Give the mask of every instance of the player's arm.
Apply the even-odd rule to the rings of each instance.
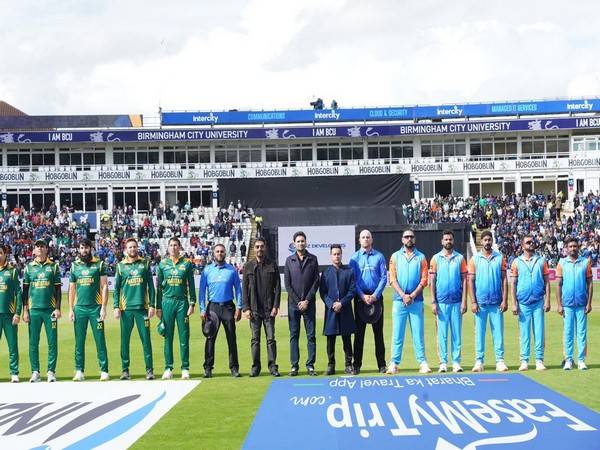
[[[200,277],[199,297],[200,309],[200,313],[203,320],[206,316],[206,291],[208,283],[207,282],[207,273],[209,269],[203,270]]]
[[[419,283],[415,289],[410,295],[411,299],[414,301],[415,298],[420,295],[428,283],[428,265],[427,261],[424,256],[421,261],[420,270],[420,279]]]
[[[519,308],[517,294],[518,272],[518,265],[516,259],[512,263],[511,267],[512,277],[510,284],[512,299],[513,300],[512,305],[512,311],[514,315],[518,315],[519,311]]]
[[[113,298],[113,304],[114,316],[116,319],[120,319],[121,314],[119,302],[121,291],[122,276],[121,274],[120,263],[117,263],[114,283]]]
[[[193,314],[195,305],[197,300],[196,290],[195,286],[194,269],[193,265],[190,261],[188,264],[187,279],[186,281],[188,285],[188,289],[189,305],[187,313],[188,317]]]
[[[154,316],[156,305],[156,293],[155,289],[154,280],[150,266],[150,262],[148,259],[145,264],[146,264],[146,271],[145,278],[146,286],[148,294],[149,301],[148,318],[152,318]]]
[[[436,290],[437,272],[437,263],[434,255],[431,260],[430,265],[429,277],[429,281],[431,297],[432,313],[436,316],[438,311],[437,304],[437,294]]]
[[[390,259],[389,264],[389,273],[390,283],[395,292],[402,298],[404,298],[405,294],[403,290],[401,289],[397,280],[397,270],[395,261],[393,255]]]
[[[234,292],[235,296],[236,310],[234,314],[235,321],[239,321],[241,319],[242,303],[241,283],[238,271],[234,268],[232,272],[232,278]]]
[[[461,313],[463,314],[467,311],[468,295],[468,270],[466,262],[464,257],[462,257],[461,268],[461,280],[462,292]]]
[[[274,296],[274,301],[273,308],[271,311],[271,316],[276,317],[279,311],[281,298],[281,283],[280,276],[276,265],[275,267],[275,275]]]
[[[54,263],[54,295],[56,303],[55,309],[53,313],[56,319],[59,319],[61,316],[62,289],[62,281],[60,277],[60,270],[58,264]]]
[[[12,320],[13,326],[19,323],[22,310],[22,303],[23,305],[22,296],[22,292],[21,287],[18,276],[17,270],[13,267],[13,284],[15,288],[15,296],[16,306],[15,313]]]
[[[562,303],[562,287],[563,283],[562,268],[560,262],[557,264],[556,271],[557,286],[556,293],[557,313],[562,316],[564,313]]]
[[[76,294],[76,282],[70,281],[69,286],[68,296],[69,310],[69,319],[70,321],[74,321],[74,309]],[[71,273],[71,279],[73,279],[73,275]]]
[[[376,301],[380,298],[382,298],[383,292],[388,282],[388,272],[385,261],[384,257],[380,253],[378,260],[379,282],[377,287],[373,293],[374,301]],[[360,278],[360,274],[355,276],[355,280],[357,285]]]
[[[25,323],[29,323],[29,292],[30,286],[28,266],[27,265],[24,272],[23,285],[22,295],[23,311],[23,320]]]
[[[543,268],[543,273],[542,273],[544,281],[545,298],[544,303],[544,311],[549,313],[551,306],[551,288],[549,280],[549,270],[548,265],[546,261],[544,261]]]
[[[588,262],[586,270],[587,295],[587,302],[585,310],[586,314],[592,311],[593,284],[593,279],[591,267],[591,259],[588,259]]]
[[[355,277],[356,280],[359,280],[361,275],[360,270],[360,268],[354,256],[350,259],[349,264],[350,268],[353,270]],[[360,283],[356,282],[356,293],[358,297],[364,300],[365,295],[360,286]]]
[[[156,296],[156,304],[157,314],[160,314],[157,312],[162,310],[163,287],[164,277],[162,266],[162,264],[159,264],[156,273],[157,277]]]
[[[506,266],[506,261],[505,257],[502,257],[501,268],[501,283],[502,297],[501,295],[502,300],[500,306],[501,312],[505,312],[508,307],[508,292]]]
[[[479,313],[479,306],[476,297],[476,270],[475,265],[474,258],[473,256],[469,262],[468,270],[469,295],[471,299],[471,309],[473,313]]]
[[[339,301],[345,306],[349,304],[350,304],[356,293],[356,285],[355,281],[354,272],[350,270],[350,279],[348,291],[347,294]]]

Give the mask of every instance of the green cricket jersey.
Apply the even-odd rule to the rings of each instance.
[[[44,309],[51,308],[56,309],[58,303],[55,297],[55,285],[61,285],[60,271],[57,264],[48,258],[42,263],[35,260],[26,266],[24,274],[23,283],[29,285],[29,309]]]
[[[100,278],[106,275],[104,263],[94,256],[88,265],[79,258],[71,265],[70,283],[76,283],[76,293],[74,305],[89,306],[102,305],[102,299],[100,287]]]
[[[22,310],[22,293],[18,274],[16,268],[6,263],[2,266],[0,266],[0,313],[5,314],[15,314],[20,315]]]
[[[130,261],[127,257],[117,264],[114,293],[114,308],[118,308],[122,310],[139,309],[147,309],[150,307],[155,307],[155,288],[149,262],[140,257]]]
[[[196,294],[194,278],[194,270],[192,262],[188,259],[180,258],[176,261],[169,257],[161,261],[157,269],[157,308],[162,310],[162,299],[189,300],[190,304],[196,304]]]

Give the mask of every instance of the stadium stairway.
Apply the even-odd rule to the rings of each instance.
[[[251,227],[250,240],[248,245],[248,249],[247,260],[249,260],[254,259],[256,255],[254,247],[254,244],[256,240],[257,234],[257,229],[256,222],[253,217],[251,220]]]

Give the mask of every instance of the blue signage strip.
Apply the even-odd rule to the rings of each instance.
[[[600,441],[600,414],[585,407],[520,374],[500,375],[482,375],[461,376],[393,377],[365,378],[346,377],[322,379],[274,380],[262,403],[243,446],[245,450],[317,448],[332,450],[396,449],[403,448],[410,449],[447,450],[493,448],[529,449],[536,448],[555,449],[560,441],[560,448],[597,449]]]
[[[456,104],[432,106],[402,106],[398,107],[307,110],[235,111],[211,112],[161,112],[161,124],[166,126],[175,125],[237,125],[260,124],[301,123],[326,122],[331,123],[340,122],[373,121],[412,120],[455,118],[478,118],[523,115],[537,115],[600,112],[600,98],[523,102],[509,102],[477,104]]]
[[[396,125],[331,126],[250,128],[168,129],[142,129],[118,131],[78,131],[74,130],[37,132],[0,132],[0,144],[59,143],[151,142],[166,141],[207,141],[285,139],[333,138],[389,137],[420,135],[459,134],[561,130],[600,128],[600,117],[583,117],[579,118],[530,119],[484,121],[415,123]]]

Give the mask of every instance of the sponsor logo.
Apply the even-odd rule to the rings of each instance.
[[[328,119],[335,120],[339,120],[340,114],[335,112],[335,110],[331,110],[330,112],[315,112],[314,114],[314,118],[324,120]]]
[[[461,109],[456,105],[455,104],[452,108],[444,107],[439,107],[436,109],[436,113],[438,116],[442,115],[461,116],[463,113],[463,109]]]
[[[567,103],[566,108],[569,111],[591,111],[593,108],[593,103],[589,102],[585,99],[583,103]]]
[[[192,118],[192,122],[197,123],[217,123],[218,121],[218,116],[213,114],[211,111],[208,115],[193,115]]]

